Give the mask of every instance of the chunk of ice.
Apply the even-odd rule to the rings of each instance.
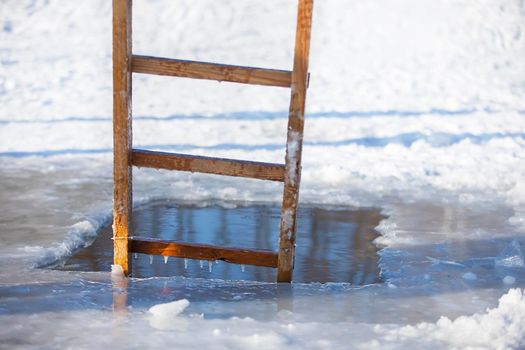
[[[167,264],[169,257],[168,256],[164,256],[164,263]]]
[[[152,264],[153,262],[153,255],[150,255],[149,258],[149,263]]]
[[[462,277],[463,279],[472,281],[477,279],[477,275],[475,273],[469,272],[467,272],[462,275]]]
[[[117,277],[124,277],[124,272],[121,266],[119,265],[112,264],[111,267],[111,275]]]
[[[186,270],[188,267],[188,259],[185,258],[184,261],[184,269]]]
[[[149,310],[150,313],[157,317],[169,318],[177,316],[181,313],[189,306],[190,302],[186,299],[179,300],[167,303],[159,304],[152,306]]]
[[[444,265],[448,265],[460,267],[464,267],[464,265],[460,263],[454,261],[448,260],[443,260],[427,256],[427,259],[434,265],[440,265],[440,264]]]
[[[500,267],[521,268],[525,267],[525,261],[524,256],[519,243],[517,240],[513,240],[513,241],[509,243],[505,249],[496,257],[495,261],[495,265]]]

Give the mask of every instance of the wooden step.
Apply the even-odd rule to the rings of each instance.
[[[135,55],[133,55],[131,68],[132,72],[149,74],[213,80],[259,85],[275,86],[280,87],[290,87],[292,79],[292,71],[258,68],[230,65],[165,58]]]
[[[275,181],[284,181],[285,166],[281,164],[258,162],[219,158],[189,155],[133,149],[132,154],[132,165],[139,167],[143,167],[172,170],[196,172],[230,176],[243,177]]]
[[[260,266],[277,268],[277,253],[269,250],[258,250],[245,248],[225,247],[220,247],[211,245],[161,240],[151,238],[139,237],[129,237],[130,252],[137,253],[167,256],[182,258],[205,260],[221,260],[231,263]]]

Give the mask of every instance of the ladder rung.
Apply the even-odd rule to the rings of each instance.
[[[283,87],[291,87],[292,73],[290,71],[248,67],[201,62],[173,59],[134,55],[132,57],[132,72],[141,73],[172,76],[233,82],[246,84],[265,85]]]
[[[203,244],[169,241],[155,239],[142,237],[130,237],[130,251],[134,253],[138,253],[177,257],[182,258],[205,260],[220,260],[232,263],[270,267],[277,268],[277,253],[269,250],[257,250],[245,248],[221,247]]]
[[[284,181],[285,166],[281,164],[258,162],[219,158],[199,156],[170,153],[133,149],[132,154],[132,165],[139,167],[158,168],[172,170],[196,172],[240,177],[243,177],[275,181]]]

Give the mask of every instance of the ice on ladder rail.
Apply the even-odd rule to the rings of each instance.
[[[132,0],[113,0],[113,89],[114,179],[114,216],[113,227],[114,249],[114,263],[121,266],[126,276],[132,272],[128,253],[163,255],[166,263],[169,256],[184,258],[186,267],[188,259],[208,260],[210,270],[212,261],[221,260],[242,265],[253,265],[277,268],[277,282],[291,282],[294,264],[297,209],[301,171],[301,161],[306,93],[308,82],[308,68],[313,0],[298,0],[298,10],[293,67],[293,71],[248,67],[156,57],[132,55]],[[290,88],[291,92],[285,160],[285,164],[277,164],[149,151],[133,149],[131,127],[132,73],[161,75],[187,78],[212,80]],[[266,250],[214,246],[201,244],[160,240],[144,237],[131,236],[132,194],[132,166],[157,168],[232,176],[284,182],[278,253]]]

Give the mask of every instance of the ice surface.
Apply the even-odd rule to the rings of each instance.
[[[59,262],[91,241],[112,216],[112,171],[111,2],[103,0],[67,1],[6,0],[0,3],[0,292],[0,343],[7,348],[120,348],[138,347],[306,349],[391,348],[524,348],[524,301],[525,273],[523,256],[525,199],[525,84],[525,13],[522,1],[427,1],[413,0],[342,2],[333,0],[315,2],[311,63],[304,141],[301,202],[331,205],[379,206],[388,217],[379,225],[380,269],[386,284],[356,288],[350,284],[294,285],[288,290],[269,284],[183,279],[128,280],[129,286],[113,286],[109,273],[67,272],[32,268]],[[138,75],[134,76],[134,146],[143,148],[282,163],[284,159],[289,90]],[[288,1],[177,1],[134,1],[134,53],[290,70],[293,50],[295,9]],[[134,205],[158,199],[174,198],[204,205],[211,201],[281,202],[283,188],[276,183],[134,169]],[[170,328],[156,316],[144,313],[153,305],[184,299],[191,301],[186,312],[178,315]],[[463,279],[468,272],[477,275],[475,280]]]

